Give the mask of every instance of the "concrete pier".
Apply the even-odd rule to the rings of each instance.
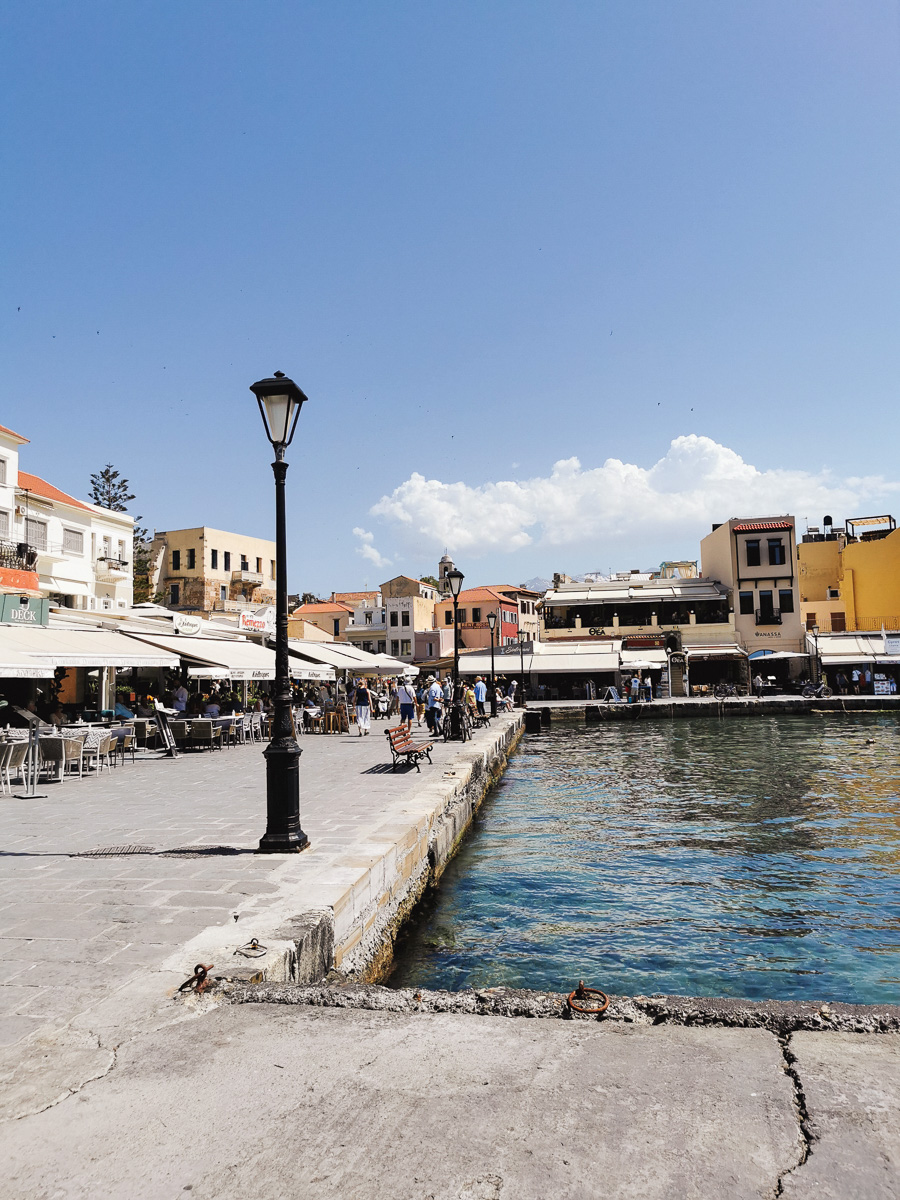
[[[900,715],[900,696],[857,696],[853,695],[818,699],[796,696],[779,696],[760,700],[754,697],[731,697],[721,700],[713,698],[679,698],[637,702],[633,704],[590,701],[529,701],[528,711],[540,713],[545,725],[554,720],[582,720],[592,724],[607,721],[699,719],[785,715],[809,716],[818,713],[889,713]]]

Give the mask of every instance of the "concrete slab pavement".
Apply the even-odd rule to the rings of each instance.
[[[249,1005],[232,1007],[137,1038],[119,1050],[115,1069],[60,1104],[6,1127],[5,1194],[12,1200],[137,1196],[145,1200],[172,1200],[188,1191],[205,1196],[361,1200],[536,1200],[601,1196],[634,1200],[768,1197],[803,1152],[792,1092],[776,1038],[761,1030],[690,1029],[445,1015],[420,1016]]]

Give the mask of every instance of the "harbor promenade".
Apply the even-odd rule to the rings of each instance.
[[[296,857],[253,854],[264,824],[264,763],[259,745],[126,764],[100,777],[46,786],[46,800],[3,799],[0,963],[2,1116],[8,1159],[4,1191],[9,1197],[173,1197],[184,1194],[455,1200],[526,1200],[551,1194],[570,1197],[895,1196],[900,1148],[900,1034],[803,1031],[791,1034],[618,1014],[604,1023],[431,1011],[413,997],[374,1005],[353,985],[330,990],[347,998],[347,1008],[328,1007],[323,990],[284,987],[255,1004],[234,1002],[255,985],[233,984],[230,995],[178,1000],[176,990],[200,961],[237,980],[302,976],[331,952],[345,970],[361,973],[420,885],[423,854],[451,854],[469,806],[520,727],[520,715],[501,718],[467,745],[438,743],[432,766],[393,772],[379,725],[368,738],[318,736],[303,739],[301,816],[312,849]],[[314,925],[310,963],[304,966],[300,943]]]

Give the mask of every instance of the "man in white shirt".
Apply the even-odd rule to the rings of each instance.
[[[181,684],[174,693],[173,702],[173,707],[179,712],[185,712],[188,699],[188,693],[183,684]]]
[[[485,708],[485,702],[487,694],[487,688],[481,676],[477,676],[474,691],[477,710],[480,716],[484,717],[486,715]]]
[[[433,734],[438,734],[443,713],[444,693],[440,683],[432,677],[428,692],[426,719]]]
[[[400,683],[396,690],[399,704],[400,724],[405,725],[411,729],[412,719],[415,712],[415,691],[409,682],[405,681]]]

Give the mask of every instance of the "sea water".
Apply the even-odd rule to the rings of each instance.
[[[900,1003],[900,725],[896,717],[843,714],[556,725],[541,735],[526,735],[501,782],[486,801],[460,852],[419,907],[398,943],[391,985],[458,989],[499,985],[568,991],[584,982],[617,994],[669,994]]]

